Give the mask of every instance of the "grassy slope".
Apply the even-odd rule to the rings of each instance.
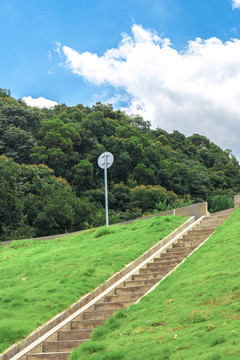
[[[118,313],[103,326],[95,330],[91,341],[84,344],[71,355],[71,360],[88,360],[92,359],[99,360],[141,359],[152,360],[160,359],[179,360],[197,359],[202,360],[213,360],[222,359],[226,360],[239,359],[240,355],[240,262],[239,254],[240,240],[240,207],[231,216],[222,226],[218,228],[209,240],[168,277],[151,293],[129,309]]]
[[[79,234],[48,241],[37,242],[33,241],[17,241],[6,247],[0,247],[0,262],[1,266],[0,287],[0,352],[28,334],[42,324],[77,300],[83,295],[91,291],[118,271],[122,269],[126,264],[132,261],[186,220],[178,217],[157,217],[144,221],[139,220],[130,225],[122,226],[113,226],[108,229],[102,228],[87,231]]]

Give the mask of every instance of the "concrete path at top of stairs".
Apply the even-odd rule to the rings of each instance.
[[[85,311],[76,317],[59,330],[33,349],[25,355],[19,358],[19,360],[34,360],[38,359],[45,360],[66,360],[73,349],[78,347],[82,343],[90,339],[92,331],[98,326],[102,324],[112,315],[120,309],[126,308],[139,299],[153,288],[168,274],[196,249],[213,233],[217,226],[224,222],[233,210],[226,211],[213,214],[206,218],[185,235],[180,238],[166,249],[137,271],[121,284]]]

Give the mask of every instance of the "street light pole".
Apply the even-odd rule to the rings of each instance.
[[[105,152],[104,155],[104,175],[105,191],[105,204],[106,220],[106,226],[108,229],[109,224],[108,217],[108,194],[107,177],[107,157],[108,157]]]
[[[106,226],[108,229],[109,224],[108,215],[108,196],[107,177],[107,170],[112,164],[114,160],[114,158],[112,154],[108,152],[104,152],[106,153],[101,154],[98,159],[98,164],[100,168],[104,169],[104,175],[105,193],[105,202],[106,220]]]

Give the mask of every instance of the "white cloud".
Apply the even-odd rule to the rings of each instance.
[[[54,51],[61,57],[61,43],[57,41],[56,40],[55,45]]]
[[[56,105],[58,105],[59,104],[55,101],[51,101],[53,100],[46,99],[42,97],[37,98],[33,98],[30,96],[26,97],[23,97],[23,99],[26,103],[28,106],[42,108],[52,108]]]
[[[232,5],[233,9],[240,8],[240,0],[232,0]]]
[[[240,129],[240,39],[233,39],[224,43],[215,37],[204,40],[199,38],[189,42],[187,48],[181,52],[174,49],[171,45],[169,39],[159,37],[154,31],[146,30],[141,26],[135,24],[132,28],[132,36],[124,34],[118,48],[108,50],[101,56],[88,52],[80,53],[66,46],[61,47],[66,58],[66,65],[72,72],[97,85],[109,84],[117,88],[117,93],[121,87],[129,97],[128,113],[139,114],[152,122],[153,127],[160,127],[168,131],[178,130],[187,135],[194,133],[200,133],[207,136],[221,146],[225,148],[232,148],[235,154],[240,155],[240,143],[239,139]]]

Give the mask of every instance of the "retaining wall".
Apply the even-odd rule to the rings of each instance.
[[[197,219],[202,216],[209,216],[210,214],[208,211],[208,206],[207,202],[203,202],[201,203],[193,204],[188,206],[159,213],[139,218],[140,219],[143,220],[158,216],[176,215],[182,217],[193,216]],[[79,232],[67,233],[61,234],[48,236],[32,238],[30,240],[40,241],[49,240],[66,236],[77,234],[81,232],[82,231],[77,231]],[[134,220],[131,220],[119,223],[112,225],[123,225],[131,223],[139,219],[132,219]],[[3,245],[7,245],[11,243],[13,241],[3,241],[5,242],[0,242],[0,246]],[[239,203],[240,201],[240,194],[239,196]]]

